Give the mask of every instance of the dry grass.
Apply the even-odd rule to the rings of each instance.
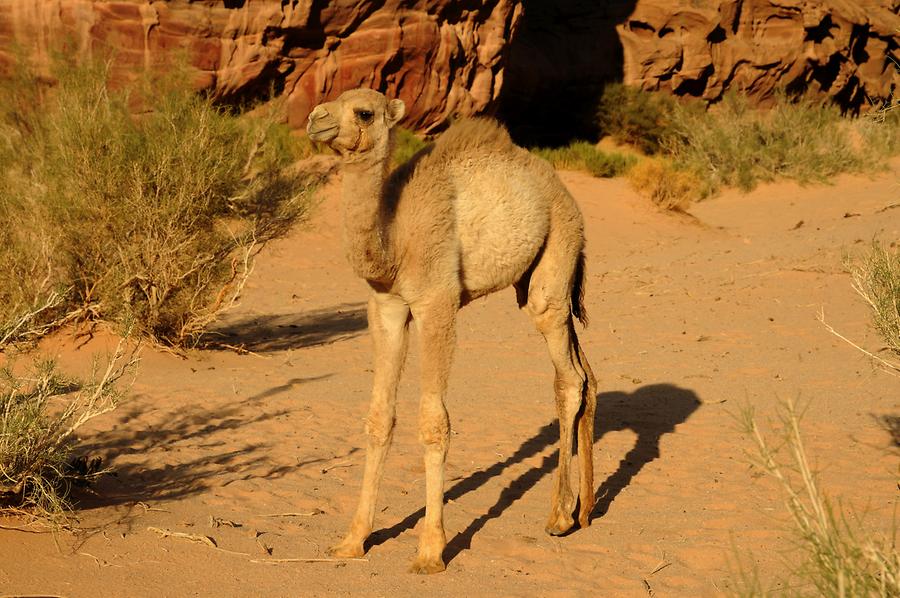
[[[900,356],[900,251],[895,247],[888,247],[874,240],[870,251],[856,259],[847,259],[846,264],[851,276],[853,288],[865,301],[871,309],[873,324],[886,343],[888,348],[895,356]]]
[[[683,210],[693,201],[701,199],[705,196],[706,192],[703,182],[699,177],[688,171],[676,168],[671,161],[660,158],[647,158],[640,161],[629,171],[627,176],[632,187],[637,191],[648,198],[661,208],[667,210]]]
[[[666,95],[612,84],[605,91],[598,108],[597,123],[602,131],[649,154],[654,154],[657,161],[644,164],[632,174],[635,188],[662,205],[677,204],[714,195],[723,187],[736,187],[748,192],[761,182],[785,179],[807,182],[826,182],[841,173],[874,171],[885,167],[887,158],[900,152],[900,113],[895,102],[860,118],[842,117],[837,107],[809,98],[794,98],[783,94],[776,97],[773,105],[765,109],[755,109],[744,95],[728,93],[722,101],[706,110],[697,101],[678,101]]]
[[[75,433],[87,422],[114,409],[122,396],[119,381],[135,369],[137,363],[136,350],[127,351],[127,340],[123,338],[104,368],[95,362],[90,381],[83,383],[60,375],[53,361],[36,359],[27,372],[15,374],[13,364],[0,369],[0,511],[29,515],[56,524],[65,522],[71,506],[70,491],[73,485],[86,485],[104,472],[98,460],[75,455],[77,440]]]
[[[95,63],[81,66],[59,65],[54,85],[42,84],[26,67],[0,87],[0,252],[0,338],[6,343],[28,340],[72,319],[110,322],[121,329],[124,321],[133,322],[135,334],[169,346],[190,345],[213,319],[235,301],[252,267],[252,258],[261,243],[282,234],[307,214],[314,180],[287,167],[305,151],[278,121],[279,105],[260,108],[247,115],[235,115],[192,93],[175,72],[116,92],[109,88],[107,64]]]
[[[870,251],[860,256],[845,256],[844,263],[851,277],[851,286],[870,307],[873,325],[885,342],[884,351],[891,353],[893,357],[879,355],[882,351],[867,349],[836,330],[825,319],[824,312],[820,312],[818,319],[828,331],[871,359],[873,365],[884,372],[896,376],[900,375],[900,362],[897,358],[900,354],[900,251],[893,245],[886,247],[878,241],[874,240]]]
[[[820,487],[815,473],[811,468],[800,431],[800,415],[792,402],[788,402],[779,413],[779,429],[771,439],[758,425],[752,410],[746,410],[741,421],[743,431],[753,439],[756,450],[750,455],[753,465],[775,480],[782,492],[786,508],[792,523],[791,531],[799,551],[800,563],[792,572],[792,578],[770,585],[760,579],[758,572],[750,574],[743,572],[743,588],[740,594],[747,596],[788,595],[844,598],[867,597],[900,597],[900,554],[897,550],[895,536],[883,537],[864,529],[862,520],[854,514],[846,514],[835,507]]]
[[[549,162],[557,169],[578,170],[587,172],[597,177],[611,177],[624,175],[638,160],[633,156],[615,152],[605,152],[599,149],[595,145],[585,141],[576,141],[567,146],[556,148],[532,148],[531,151]]]
[[[672,116],[672,134],[662,141],[665,151],[679,168],[697,173],[712,192],[726,185],[749,191],[761,182],[784,178],[805,182],[826,182],[840,173],[869,171],[883,167],[886,158],[900,149],[900,126],[892,119],[879,127],[869,119],[843,118],[836,107],[809,99],[794,99],[781,94],[769,110],[752,109],[746,97],[730,92],[720,104],[703,113],[676,104]]]

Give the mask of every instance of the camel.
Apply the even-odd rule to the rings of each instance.
[[[514,144],[506,130],[492,119],[478,118],[453,123],[432,145],[392,172],[389,165],[395,127],[405,114],[405,103],[369,89],[356,89],[315,107],[308,118],[307,133],[312,140],[326,143],[342,157],[342,197],[347,257],[356,274],[366,280],[371,290],[367,315],[374,346],[374,380],[370,407],[366,422],[367,448],[360,499],[347,536],[328,552],[337,558],[361,557],[374,522],[376,497],[394,425],[397,388],[406,356],[409,324],[412,320],[419,334],[421,350],[419,437],[423,444],[426,480],[425,513],[412,573],[434,573],[446,569],[442,554],[446,544],[443,517],[444,468],[451,424],[443,401],[455,343],[455,321],[460,308],[477,298],[514,285],[519,306],[527,312],[546,341],[555,370],[555,394],[560,430],[559,461],[546,531],[558,536],[573,530],[576,507],[580,527],[587,527],[594,504],[592,449],[597,383],[576,336],[573,317],[585,324],[583,218],[575,202],[549,164]],[[577,502],[570,487],[570,465],[574,442],[578,457],[579,487]]]

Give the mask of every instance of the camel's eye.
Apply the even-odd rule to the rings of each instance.
[[[354,112],[361,123],[367,124],[371,123],[374,116],[374,112],[367,110],[359,109]]]

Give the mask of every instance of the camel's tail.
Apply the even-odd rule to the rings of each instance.
[[[583,326],[588,326],[589,320],[584,304],[585,282],[586,273],[585,266],[586,259],[583,251],[581,251],[577,260],[572,288],[571,307],[573,316],[579,320]]]

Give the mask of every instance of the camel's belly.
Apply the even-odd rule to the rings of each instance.
[[[528,174],[513,171],[506,176],[481,176],[470,172],[465,183],[465,191],[457,196],[455,207],[456,222],[461,254],[460,259],[462,284],[468,295],[474,298],[506,287],[519,280],[532,263],[547,237],[549,226],[549,201],[524,179]]]

